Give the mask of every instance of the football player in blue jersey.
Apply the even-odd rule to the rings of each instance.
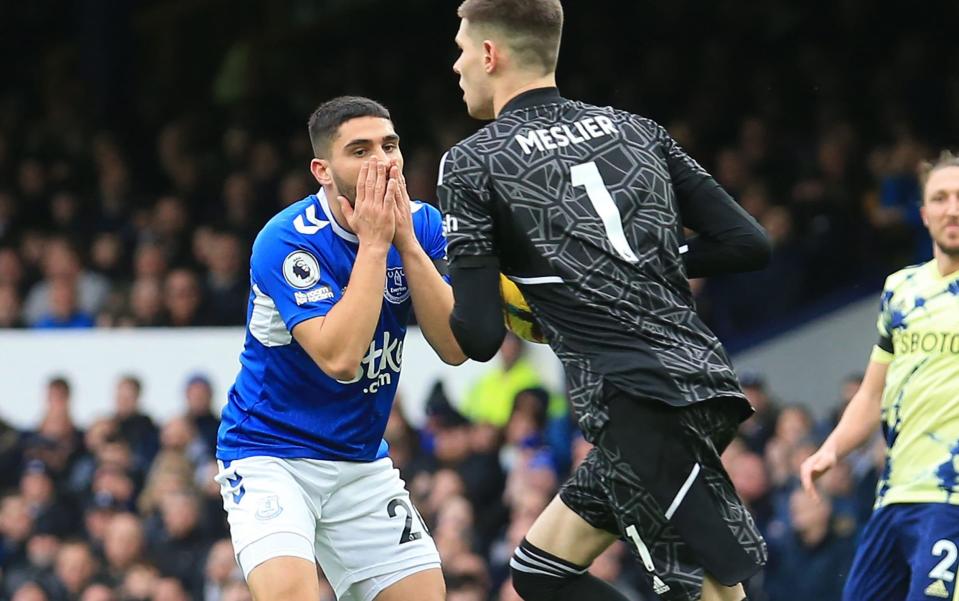
[[[409,201],[398,138],[386,108],[370,99],[342,96],[320,105],[308,123],[315,157],[310,168],[321,190],[285,209],[268,222],[254,242],[251,260],[251,290],[241,368],[223,413],[217,448],[221,488],[237,559],[256,600],[316,600],[319,596],[318,563],[339,598],[358,601],[441,600],[445,594],[437,550],[388,455],[383,435],[398,383],[406,326],[412,310],[427,340],[446,363],[457,364],[465,360],[447,321],[454,301],[445,275],[446,245],[439,212],[427,204]]]

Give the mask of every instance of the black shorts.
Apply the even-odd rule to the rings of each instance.
[[[672,407],[660,402],[640,400],[611,389],[607,394],[610,419],[597,438],[597,443],[560,491],[561,500],[591,525],[618,535],[628,544],[646,572],[653,589],[666,601],[699,600],[705,572],[730,587],[748,579],[766,563],[766,546],[748,511],[738,496],[720,460],[721,451],[731,442],[747,407],[741,399],[716,399],[685,407]]]

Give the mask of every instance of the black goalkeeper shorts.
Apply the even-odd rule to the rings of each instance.
[[[592,526],[621,536],[644,567],[653,589],[666,601],[700,600],[705,572],[728,587],[742,582],[761,569],[766,560],[766,546],[748,511],[738,496],[719,458],[734,436],[746,408],[742,399],[716,399],[684,407],[673,407],[660,402],[637,399],[610,387],[607,391],[609,422],[599,435],[596,445],[560,490],[560,499]]]

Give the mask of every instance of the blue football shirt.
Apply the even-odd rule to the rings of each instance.
[[[267,223],[254,242],[251,260],[251,293],[248,307],[246,340],[240,358],[241,368],[222,414],[216,457],[224,462],[259,455],[278,457],[355,461],[372,461],[386,456],[387,446],[382,438],[399,379],[404,339],[411,309],[410,294],[398,251],[390,249],[380,318],[368,350],[354,379],[341,382],[325,374],[291,335],[294,326],[310,318],[325,316],[341,298],[349,281],[358,248],[358,237],[339,226],[333,217],[323,190],[284,209]],[[429,256],[435,260],[446,258],[446,246],[440,214],[435,207],[416,201],[411,206],[415,235]]]

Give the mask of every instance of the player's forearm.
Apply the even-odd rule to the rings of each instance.
[[[688,249],[684,257],[688,277],[694,278],[762,269],[767,265],[771,254],[771,245],[763,228],[726,193],[715,181],[707,177],[696,184],[682,187],[677,191],[683,225],[695,230],[698,235],[687,242]]]
[[[367,245],[361,243],[345,293],[325,317],[317,344],[310,354],[330,376],[344,381],[353,378],[360,366],[360,362],[368,350],[379,320],[383,299],[383,288],[386,275],[386,260],[388,247]]]
[[[693,278],[714,276],[723,274],[753,271],[764,268],[768,262],[770,249],[764,233],[760,230],[745,230],[732,233],[721,240],[708,239],[703,235],[687,241],[687,252],[683,257],[688,277]]]
[[[453,261],[450,266],[450,272],[454,297],[453,313],[450,318],[450,327],[456,339],[466,356],[474,360],[482,362],[488,361],[494,357],[501,345],[506,333],[502,310],[502,301],[499,288],[500,273],[498,260],[492,256],[466,257]]]
[[[466,357],[453,334],[449,320],[454,304],[452,289],[443,279],[430,257],[418,246],[400,255],[410,291],[414,313],[421,330],[429,343],[443,361],[449,364],[458,365],[465,361]]]
[[[869,440],[879,426],[881,415],[881,398],[861,389],[851,400],[841,418],[839,423],[823,444],[823,448],[831,450],[840,459]]]

